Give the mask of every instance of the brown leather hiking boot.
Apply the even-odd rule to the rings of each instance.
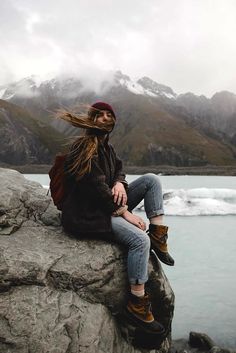
[[[163,225],[161,225],[149,224],[149,229],[147,230],[147,234],[149,235],[151,242],[151,247],[155,252],[159,259],[164,263],[170,266],[174,266],[174,260],[170,255],[168,252],[167,241],[168,237],[167,233],[168,231],[168,227]]]
[[[158,322],[154,319],[151,309],[151,303],[147,294],[146,293],[144,297],[138,297],[130,293],[129,296],[128,303],[127,305],[125,314],[134,325],[142,329],[146,332],[154,334],[163,334],[165,330],[163,326]]]

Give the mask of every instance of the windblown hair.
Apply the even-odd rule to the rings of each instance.
[[[69,161],[67,172],[75,175],[77,180],[81,179],[85,174],[91,172],[92,159],[97,155],[98,149],[98,142],[99,144],[98,136],[106,135],[110,133],[113,129],[115,122],[114,116],[109,122],[103,123],[96,122],[97,117],[99,113],[99,110],[89,106],[88,114],[82,113],[76,113],[61,109],[56,112],[56,118],[59,118],[67,122],[76,127],[85,129],[84,135],[77,137],[75,141],[74,140],[70,147],[68,162]]]

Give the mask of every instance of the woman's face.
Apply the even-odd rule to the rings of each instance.
[[[114,119],[112,113],[110,111],[104,110],[100,110],[102,111],[98,111],[100,112],[96,114],[95,121],[101,123],[105,123],[110,122]]]

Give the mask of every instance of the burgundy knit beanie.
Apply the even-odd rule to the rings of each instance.
[[[88,113],[90,117],[94,117],[98,112],[100,110],[106,110],[110,112],[111,112],[115,119],[116,119],[116,117],[112,107],[108,104],[104,102],[99,101],[99,102],[94,103],[91,107]]]

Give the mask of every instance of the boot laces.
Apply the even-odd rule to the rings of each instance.
[[[145,314],[147,315],[151,312],[152,308],[151,303],[147,303],[146,305],[145,303]]]
[[[168,236],[166,233],[164,236],[160,238],[161,242],[165,243],[166,241],[167,243]]]
[[[168,238],[168,234],[164,234],[163,236],[158,239],[161,243],[166,243]],[[150,236],[151,234],[154,238],[156,236],[154,234],[149,231],[151,230],[147,230],[146,233]]]
[[[149,302],[149,298],[144,298],[146,299],[144,303],[145,315],[148,315],[152,310],[152,306],[150,300]]]

